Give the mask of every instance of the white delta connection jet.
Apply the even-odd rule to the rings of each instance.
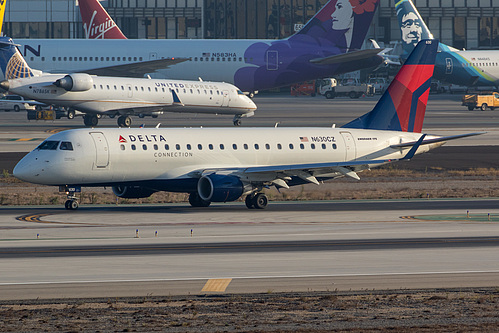
[[[319,184],[326,180],[346,176],[359,180],[358,172],[388,163],[407,159],[441,145],[448,140],[480,134],[472,133],[445,137],[421,134],[438,44],[438,40],[423,40],[415,49],[378,103],[372,111],[339,128],[151,128],[77,129],[64,131],[51,136],[21,160],[14,169],[14,176],[28,182],[57,186],[68,195],[65,207],[74,211],[79,206],[75,192],[80,192],[82,186],[96,187],[110,186],[119,198],[144,198],[158,191],[165,191],[189,193],[189,203],[195,207],[207,207],[212,202],[235,201],[244,195],[247,208],[264,209],[269,201],[261,189],[271,186],[283,188],[306,183]]]
[[[6,79],[0,82],[0,88],[15,94],[47,104],[62,106],[77,110],[85,113],[84,120],[85,126],[94,127],[98,124],[98,115],[119,116],[117,123],[121,127],[129,127],[132,121],[129,115],[152,115],[153,117],[162,112],[179,112],[233,115],[234,125],[240,125],[242,117],[251,117],[257,108],[253,101],[233,85],[228,83],[161,79],[110,77],[90,75],[85,73],[61,74],[54,74],[44,73],[30,68],[11,39],[7,37],[0,37],[0,53],[4,56],[0,61],[0,67]]]

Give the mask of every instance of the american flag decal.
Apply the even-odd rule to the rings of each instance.
[[[309,142],[309,141],[308,137],[300,137],[300,141],[303,142]]]
[[[210,57],[211,55],[211,53],[206,52],[201,55],[204,57]]]

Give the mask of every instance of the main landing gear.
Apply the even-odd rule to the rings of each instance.
[[[130,127],[132,123],[132,119],[128,116],[120,116],[117,121],[118,126],[121,127]]]
[[[268,204],[268,200],[267,196],[263,193],[253,193],[251,194],[246,196],[245,201],[247,208],[251,209],[255,208],[256,209],[265,209]]]
[[[241,117],[243,116],[239,115],[235,115],[233,121],[233,125],[236,126],[240,126],[241,124]]]
[[[202,199],[201,198],[197,192],[194,192],[189,194],[189,202],[192,207],[206,207],[210,206],[211,202],[210,201],[206,201]]]
[[[85,126],[90,127],[96,127],[98,123],[98,116],[95,114],[85,114],[83,118]]]

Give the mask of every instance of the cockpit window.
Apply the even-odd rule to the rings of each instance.
[[[68,142],[62,141],[59,149],[62,150],[68,150],[72,151],[73,150],[73,146],[71,142]]]
[[[37,149],[42,150],[56,150],[60,142],[61,141],[55,141],[47,140],[43,142],[37,147]]]

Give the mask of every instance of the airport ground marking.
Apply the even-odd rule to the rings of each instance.
[[[499,214],[494,214],[480,213],[478,214],[471,214],[468,216],[465,214],[447,214],[425,215],[401,216],[401,219],[411,220],[428,221],[445,221],[454,222],[458,221],[467,222],[499,222]]]
[[[231,278],[228,278],[224,279],[209,279],[204,286],[202,290],[202,292],[225,292],[225,291],[231,282],[232,280]]]

